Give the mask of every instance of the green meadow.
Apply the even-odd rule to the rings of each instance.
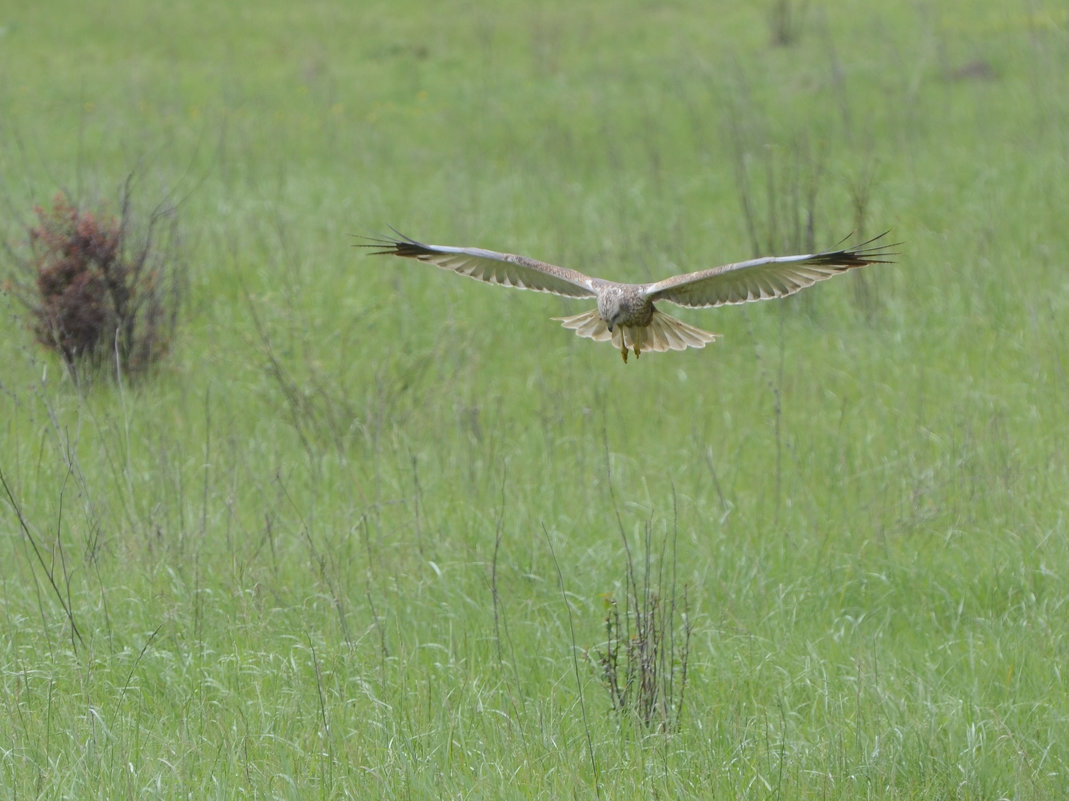
[[[0,9],[0,236],[17,254],[40,206],[63,192],[87,208],[112,211],[130,173],[138,211],[174,204],[185,283],[172,350],[151,374],[74,380],[56,355],[36,344],[11,282],[0,297],[0,793],[8,799],[166,798],[1057,799],[1069,781],[1069,340],[1069,12],[1047,0],[906,3],[546,2],[78,3],[58,0]],[[423,241],[518,252],[614,280],[644,281],[759,255],[826,249],[889,231],[898,256],[780,302],[669,313],[724,336],[708,348],[629,359],[548,319],[585,310],[589,303],[488,286],[352,246],[393,226]],[[647,658],[656,674],[650,722],[633,702],[643,688],[624,663]],[[611,695],[605,667],[615,614],[619,678],[630,700]]]

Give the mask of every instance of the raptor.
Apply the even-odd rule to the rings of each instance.
[[[426,244],[394,231],[394,238],[370,238],[361,247],[374,248],[373,254],[412,258],[481,281],[502,286],[552,293],[573,298],[595,298],[597,307],[573,316],[554,318],[580,336],[599,341],[611,341],[626,362],[630,350],[637,358],[643,352],[700,348],[716,340],[718,335],[698,328],[662,312],[654,303],[663,301],[685,307],[700,308],[787,297],[818,282],[867,265],[891,262],[895,245],[883,244],[885,233],[861,243],[851,249],[831,250],[813,254],[762,257],[669,277],[656,282],[638,284],[610,281],[524,256],[478,248]]]

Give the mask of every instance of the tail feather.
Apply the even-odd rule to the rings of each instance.
[[[647,329],[649,342],[648,349],[654,351],[677,350],[684,350],[689,347],[701,348],[717,339],[718,335],[695,327],[659,311],[655,309],[649,325]]]
[[[606,324],[598,314],[596,309],[594,309],[577,315],[566,317],[551,318],[562,322],[563,327],[575,330],[576,334],[581,337],[589,338],[595,341],[608,341],[613,338]]]
[[[621,351],[633,350],[638,356],[642,351],[661,352],[671,350],[684,350],[690,347],[701,348],[717,339],[719,335],[700,329],[654,309],[652,317],[648,326],[618,326],[611,332],[595,309],[574,316],[557,318],[564,327],[575,331],[577,335],[597,341],[611,341]]]

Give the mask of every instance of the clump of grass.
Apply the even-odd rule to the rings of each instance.
[[[159,206],[151,213],[141,235],[135,237],[130,178],[121,189],[119,217],[85,209],[60,192],[49,207],[35,206],[36,223],[27,226],[27,256],[11,251],[21,285],[15,294],[30,311],[32,332],[39,343],[59,354],[72,376],[78,381],[114,365],[114,376],[144,374],[170,352],[180,298],[182,266],[177,253],[176,215],[172,206]]]
[[[774,46],[785,47],[792,45],[797,42],[801,34],[802,22],[808,3],[804,1],[796,4],[795,0],[773,0],[769,13],[768,21],[771,41]]]
[[[630,547],[626,547],[626,568],[622,603],[612,594],[605,594],[605,641],[603,646],[593,649],[591,656],[597,667],[602,684],[608,693],[612,709],[622,717],[631,717],[648,729],[669,731],[677,729],[682,711],[686,686],[691,629],[686,586],[677,597],[675,581],[675,553],[671,556],[672,569],[667,577],[664,572],[665,553],[662,546],[658,569],[653,569],[653,523],[648,521],[643,542],[643,567],[638,575]]]

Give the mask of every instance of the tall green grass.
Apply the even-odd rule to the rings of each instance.
[[[5,10],[0,19],[0,161],[5,239],[17,246],[33,207],[63,189],[90,202],[111,197],[132,168],[145,202],[177,201],[191,277],[174,352],[151,381],[75,385],[26,332],[23,311],[9,295],[0,304],[0,468],[10,495],[0,495],[0,779],[4,797],[422,797],[1059,798],[1069,771],[1066,502],[1069,490],[1065,248],[1069,114],[1065,12],[1051,3],[975,4],[977,8],[799,4],[793,45],[773,46],[782,6],[402,3],[237,8],[201,3]],[[821,286],[791,302],[684,314],[724,338],[703,351],[647,355],[624,366],[613,349],[580,340],[547,319],[578,307],[558,298],[483,287],[407,261],[367,258],[350,244],[391,224],[424,240],[514,250],[611,278],[639,280],[776,250],[893,230],[899,262]],[[659,732],[616,712],[599,678],[606,598],[627,593],[627,551],[644,560],[647,537],[659,594],[687,593],[690,638],[685,706],[676,726]]]

